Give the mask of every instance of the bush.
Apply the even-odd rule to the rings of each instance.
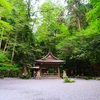
[[[54,73],[54,69],[52,68],[50,68],[48,69],[49,73]]]
[[[3,79],[5,77],[2,75],[0,75],[0,78]]]
[[[21,75],[20,73],[19,78],[24,79],[29,79],[30,77],[30,75],[29,74],[25,75]]]
[[[7,67],[0,67],[0,76],[4,75],[2,76],[7,77],[18,77],[19,71],[19,69],[17,68],[10,68],[9,72]]]
[[[80,78],[82,77],[78,75],[76,76],[74,77],[76,78]]]
[[[7,68],[5,67],[0,67],[0,71],[7,71]]]
[[[72,83],[76,81],[70,79],[66,77],[65,79],[64,77],[64,83]]]
[[[94,79],[90,76],[88,76],[88,79]]]
[[[93,79],[93,77],[89,76],[84,76],[83,79],[88,80]]]
[[[96,80],[100,80],[100,78],[96,78]]]
[[[18,77],[22,79],[29,79],[31,76],[31,72],[29,70],[27,75],[23,75],[22,71],[20,69]]]

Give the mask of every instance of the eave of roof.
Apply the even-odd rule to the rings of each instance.
[[[39,60],[35,60],[36,63],[42,63],[49,64],[47,63],[56,64],[65,64],[65,61],[63,60],[58,60],[58,58],[56,58],[50,51],[45,57]]]
[[[63,60],[35,60],[35,62],[66,62]]]

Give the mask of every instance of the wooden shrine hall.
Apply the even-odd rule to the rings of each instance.
[[[39,67],[39,70],[38,70],[36,78],[40,78],[44,75],[48,75],[49,74],[48,69],[52,68],[54,71],[54,75],[58,74],[57,75],[59,78],[60,76],[60,65],[65,64],[65,61],[64,60],[60,60],[54,56],[50,51],[46,56],[39,60],[35,60],[35,65]]]

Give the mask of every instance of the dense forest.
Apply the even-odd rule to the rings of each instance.
[[[41,0],[0,0],[0,67],[21,67],[23,63],[27,63],[31,66],[34,64],[34,60],[42,58],[44,56],[49,52],[51,52],[60,59],[62,59],[66,60],[66,67],[70,67],[71,68],[77,66],[86,68],[96,64],[100,64],[100,0],[46,0],[42,3]]]

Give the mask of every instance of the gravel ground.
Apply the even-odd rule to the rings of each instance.
[[[100,100],[100,81],[96,80],[89,80],[77,79],[73,79],[77,82],[73,83],[63,83],[63,80],[61,79],[44,79],[40,80],[30,79],[26,80],[14,78],[6,78],[4,79],[0,79],[0,100]]]

